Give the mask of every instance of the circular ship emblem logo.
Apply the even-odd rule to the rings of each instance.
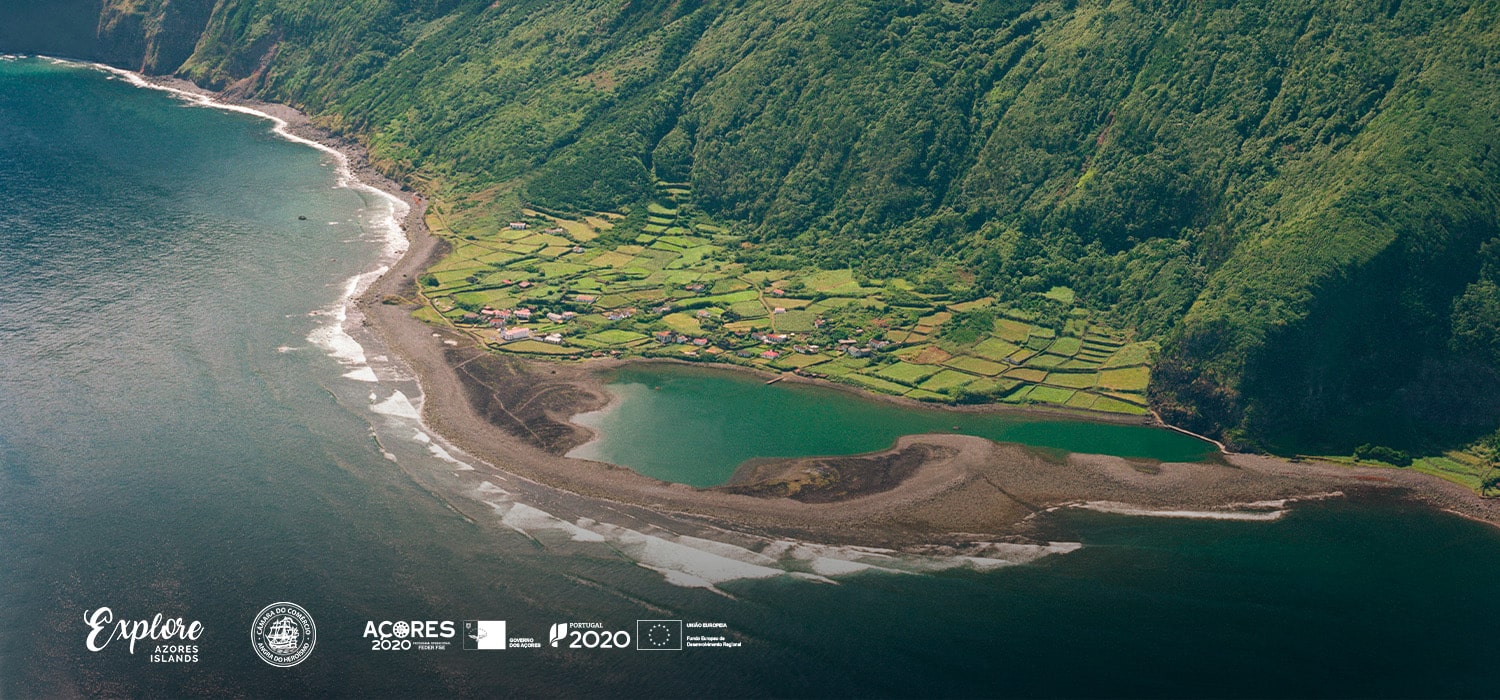
[[[311,654],[316,642],[316,627],[310,615],[301,607],[292,603],[280,602],[265,607],[255,618],[251,630],[252,645],[258,656],[268,664],[278,667],[288,667],[298,665]]]

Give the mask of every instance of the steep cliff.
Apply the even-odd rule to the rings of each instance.
[[[612,209],[638,202],[658,179],[690,182],[696,207],[742,226],[760,245],[747,255],[960,285],[964,294],[1023,300],[1058,284],[1165,347],[1152,387],[1153,401],[1168,419],[1245,444],[1284,449],[1334,449],[1369,441],[1405,445],[1459,442],[1500,426],[1499,254],[1500,12],[1494,3],[1433,0],[1224,2],[815,0],[461,0],[316,2],[312,0],[107,0],[103,3],[23,1],[0,11],[0,48],[94,58],[302,106],[330,127],[364,139],[383,166],[443,195],[469,195],[503,183],[553,210]]]

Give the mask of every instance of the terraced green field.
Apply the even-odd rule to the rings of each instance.
[[[634,223],[618,214],[572,220],[529,210],[514,222],[434,205],[429,213],[429,227],[452,244],[452,252],[423,277],[424,321],[447,323],[469,332],[498,351],[561,359],[606,355],[670,357],[730,363],[803,374],[924,401],[1035,403],[1114,413],[1143,414],[1154,344],[1131,342],[1130,333],[1091,321],[1092,312],[1077,304],[1071,289],[1054,288],[1041,295],[1066,309],[1051,322],[987,298],[955,300],[945,293],[922,293],[907,279],[862,279],[850,270],[749,270],[734,260],[744,242],[713,221],[686,214],[677,202],[691,194],[682,183],[659,187],[659,196]],[[976,332],[950,333],[949,327],[976,312],[994,319]],[[506,341],[502,329],[531,328],[532,338]],[[494,319],[517,308],[531,310],[530,319]],[[561,342],[543,342],[542,337],[556,333]]]

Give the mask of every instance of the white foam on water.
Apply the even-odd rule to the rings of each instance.
[[[390,207],[381,230],[387,247],[386,256],[394,260],[406,251],[408,244],[399,224],[409,210],[409,206],[403,199],[359,180],[354,175],[347,156],[338,149],[292,133],[286,120],[261,110],[243,105],[225,103],[199,93],[152,82],[137,73],[97,63],[88,63],[83,65],[112,74],[125,80],[137,87],[168,92],[193,105],[256,116],[273,122],[273,132],[281,138],[310,147],[332,156],[339,167],[337,186],[366,192],[386,201]],[[61,64],[73,63],[59,59],[48,59]]]
[[[1153,509],[1106,501],[1091,501],[1070,505],[1074,508],[1119,515],[1201,520],[1246,521],[1275,521],[1283,517],[1288,511],[1284,509],[1266,510],[1187,510]]]
[[[473,466],[455,457],[443,447],[435,443],[428,442],[428,450],[433,456],[441,460],[457,466],[459,471],[474,471]]]
[[[739,561],[762,566],[774,566],[779,563],[778,559],[759,552],[735,545],[697,537],[680,535],[675,538],[676,543],[689,547]]]
[[[672,585],[685,588],[694,588],[705,589],[722,593],[715,585],[713,581],[699,577],[677,570],[654,567],[644,563],[638,562],[636,563],[643,568],[654,571],[661,575],[666,582]]]
[[[610,539],[615,546],[636,562],[654,570],[675,572],[714,585],[735,580],[768,578],[782,575],[786,572],[779,568],[750,563],[718,553],[695,548],[660,536],[646,534],[626,528],[617,528]]]
[[[481,494],[496,494],[508,496],[512,493],[488,481],[482,481],[476,490]],[[492,502],[485,501],[492,504]]]
[[[844,575],[877,569],[888,572],[897,573],[895,570],[847,560],[824,557],[816,557],[810,563],[813,572],[823,577]]]
[[[379,380],[372,368],[367,366],[353,370],[342,375],[345,378],[363,382],[378,383]]]
[[[425,446],[430,454],[443,461],[458,467],[458,471],[474,471],[474,466],[455,457],[445,446],[434,440],[434,437],[423,430],[419,429],[413,432],[410,439]],[[420,424],[419,409],[408,401],[413,411],[419,415],[416,419]],[[395,410],[404,412],[404,407],[394,406]],[[412,417],[403,413],[401,417]],[[374,395],[371,396],[372,403],[375,399]]]
[[[831,584],[839,577],[860,574],[908,574],[964,569],[984,572],[1034,561],[1044,557],[1078,550],[1081,543],[1024,544],[1000,542],[973,542],[960,547],[934,547],[927,551],[902,552],[870,547],[828,545],[790,540],[766,540],[741,534],[738,538],[755,543],[747,546],[664,531],[645,532],[582,517],[570,524],[539,509],[503,499],[484,498],[502,517],[502,524],[533,537],[543,529],[563,530],[575,540],[608,543],[616,552],[644,568],[657,572],[671,585],[707,589],[723,594],[717,586],[731,581],[780,577]],[[485,481],[478,490],[490,496],[504,491]],[[580,538],[580,532],[593,533],[589,538]]]
[[[420,413],[403,392],[397,390],[387,399],[371,405],[370,409],[376,413],[419,421]]]
[[[741,533],[731,535],[739,544],[699,536],[676,533],[653,526],[639,530],[581,516],[571,523],[546,511],[518,501],[517,496],[487,480],[477,486],[472,496],[491,507],[505,526],[532,539],[549,530],[562,532],[575,541],[605,544],[617,554],[642,567],[655,572],[671,585],[705,589],[727,596],[718,586],[731,581],[780,577],[834,585],[838,577],[860,574],[913,574],[959,569],[985,571],[1031,562],[1046,556],[1068,553],[1082,547],[1077,543],[1024,544],[1001,542],[973,542],[957,547],[946,546],[907,551],[868,547],[831,545],[784,539],[767,539]]]
[[[337,361],[351,370],[343,376],[361,381],[379,381],[360,379],[366,374],[360,370],[367,370],[374,375],[362,345],[349,334],[346,327],[353,301],[370,284],[387,270],[389,266],[381,265],[375,269],[354,276],[345,281],[342,295],[334,305],[318,315],[328,317],[327,322],[317,327],[307,335],[307,339]]]
[[[1081,549],[1083,544],[1075,542],[1050,542],[1045,545],[1022,544],[1003,542],[985,543],[975,549],[979,552],[1008,561],[1020,563],[1033,561],[1042,557],[1057,554],[1067,554]]]
[[[273,122],[272,132],[282,139],[307,146],[330,156],[337,165],[335,186],[366,193],[387,204],[371,221],[382,242],[381,254],[374,268],[345,280],[343,294],[331,308],[323,311],[330,317],[329,322],[313,330],[307,338],[350,369],[342,376],[356,381],[375,382],[373,369],[368,367],[363,347],[344,330],[352,303],[365,289],[389,269],[389,265],[405,253],[410,245],[400,224],[410,211],[410,205],[401,198],[360,180],[355,176],[347,156],[338,149],[292,133],[285,119],[249,106],[224,103],[206,95],[148,81],[140,74],[97,63],[83,64],[125,80],[136,87],[166,92],[191,105],[256,116]],[[59,59],[48,59],[61,64],[73,64]]]
[[[500,522],[511,528],[528,535],[537,530],[559,530],[569,535],[573,541],[602,543],[606,541],[603,535],[564,521],[543,510],[517,502],[503,504],[489,503],[503,514]]]
[[[788,576],[795,579],[812,582],[837,585],[837,582],[824,576],[802,572],[794,572],[789,572]]]
[[[1005,560],[980,557],[963,557],[956,560],[960,563],[970,568],[980,571],[987,571],[1002,567],[1015,565],[1015,562]]]

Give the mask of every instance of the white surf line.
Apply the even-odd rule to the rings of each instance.
[[[273,122],[273,133],[285,140],[311,147],[334,157],[340,166],[338,186],[363,191],[387,200],[392,206],[392,226],[387,227],[386,239],[392,253],[403,253],[409,244],[401,230],[400,221],[409,210],[409,204],[403,199],[361,180],[354,174],[347,156],[338,149],[318,141],[300,136],[290,131],[290,125],[285,119],[247,105],[226,103],[200,93],[150,81],[141,74],[100,63],[77,63],[121,77],[136,87],[167,92],[199,106],[260,117]],[[61,63],[70,64],[74,62],[54,59]]]
[[[1071,508],[1112,514],[1132,516],[1208,520],[1241,521],[1271,521],[1278,520],[1290,512],[1290,508],[1294,503],[1340,498],[1345,495],[1343,491],[1332,491],[1308,495],[1270,500],[1230,503],[1217,508],[1204,510],[1158,509],[1110,501],[1088,501],[1068,504],[1051,508],[1044,512],[1051,512],[1063,508]]]
[[[486,481],[476,489],[474,496],[492,508],[500,523],[540,544],[542,531],[553,530],[573,541],[606,545],[624,559],[660,575],[668,584],[726,595],[719,585],[736,580],[784,578],[835,585],[837,578],[858,574],[915,574],[962,569],[982,572],[1035,561],[1047,556],[1075,551],[1083,545],[1070,542],[1023,544],[999,542],[973,542],[960,546],[933,546],[911,551],[825,544],[786,539],[771,539],[725,530],[738,544],[675,532],[655,525],[625,527],[582,516],[573,523],[518,501],[514,495]]]
[[[411,207],[404,199],[359,179],[354,173],[348,157],[339,149],[293,133],[287,120],[251,106],[226,103],[200,93],[150,81],[138,73],[99,63],[75,63],[59,59],[58,63],[79,65],[96,69],[125,80],[135,87],[165,92],[196,106],[255,116],[272,122],[272,133],[284,140],[309,147],[332,157],[338,166],[335,186],[371,194],[387,202],[391,210],[383,217],[377,216],[373,222],[382,238],[382,250],[375,267],[350,278],[345,283],[343,294],[328,312],[331,318],[329,323],[309,335],[310,340],[323,347],[336,359],[350,368],[345,377],[356,381],[377,382],[378,378],[367,362],[362,346],[349,335],[344,327],[354,300],[377,279],[389,270],[390,264],[401,257],[410,246],[401,224]]]
[[[311,332],[307,338],[349,369],[342,377],[356,381],[378,383],[379,378],[369,363],[363,346],[349,334],[345,328],[353,302],[360,294],[390,269],[390,265],[408,250],[410,244],[401,225],[411,206],[401,198],[361,180],[355,175],[347,155],[338,149],[293,133],[285,119],[249,106],[225,103],[203,94],[153,82],[138,73],[98,63],[82,63],[53,59],[55,63],[90,67],[123,79],[135,87],[163,91],[197,106],[255,116],[272,122],[274,134],[287,141],[307,146],[333,157],[338,166],[335,186],[366,192],[386,201],[390,208],[386,216],[377,218],[376,224],[381,231],[383,248],[375,266],[346,280],[342,294],[331,308],[312,312],[316,315],[329,315],[330,321]],[[473,470],[472,465],[454,457],[446,443],[436,442],[421,420],[420,411],[402,392],[398,391],[382,401],[371,400],[371,410],[385,415],[413,419],[423,426],[413,439],[425,445],[432,455],[463,470]],[[289,351],[288,345],[277,347],[278,352]],[[395,461],[390,451],[383,451],[386,457]]]
[[[410,247],[401,223],[410,211],[410,205],[401,198],[361,180],[355,175],[347,155],[338,149],[293,133],[285,119],[249,106],[225,103],[203,94],[153,82],[137,73],[98,63],[81,64],[123,79],[135,87],[163,91],[196,106],[255,116],[272,122],[272,133],[284,140],[309,147],[332,157],[337,166],[335,186],[367,193],[385,201],[391,209],[382,216],[374,212],[373,222],[381,236],[382,249],[374,266],[345,280],[342,294],[332,306],[312,313],[329,316],[329,320],[309,333],[306,338],[348,369],[342,376],[353,381],[378,383],[379,379],[361,344],[351,336],[346,328],[355,299],[388,270]],[[444,445],[433,441],[421,419],[419,409],[402,393],[398,391],[382,401],[371,400],[371,410],[377,413],[415,420],[423,428],[417,434],[428,439],[419,440],[434,457],[454,465],[460,470],[473,470],[472,465],[454,457]],[[383,449],[383,455],[395,462],[393,453]]]
[[[1242,521],[1275,521],[1284,516],[1287,511],[1283,509],[1264,511],[1205,511],[1153,509],[1143,508],[1115,502],[1099,501],[1073,504],[1068,507],[1110,514],[1145,517],[1205,520]]]

